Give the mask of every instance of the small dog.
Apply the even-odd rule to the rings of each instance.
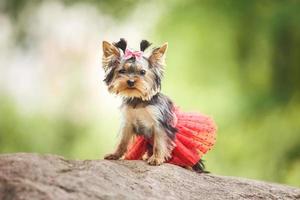
[[[119,159],[126,154],[129,150],[136,137],[141,137],[148,142],[143,158],[151,165],[159,165],[170,160],[175,155],[173,151],[176,146],[176,135],[178,131],[175,122],[177,120],[174,103],[168,97],[160,93],[161,87],[161,81],[163,76],[165,64],[165,57],[168,46],[168,42],[159,47],[152,50],[150,56],[146,56],[145,50],[152,44],[143,39],[140,44],[140,51],[134,51],[126,47],[127,43],[123,38],[119,41],[113,44],[103,40],[103,55],[102,62],[105,73],[105,77],[104,81],[108,87],[109,92],[122,97],[123,101],[121,108],[123,119],[121,127],[121,140],[114,153],[106,155],[104,159],[115,160]],[[194,170],[196,165],[203,172],[203,164],[200,159],[198,163],[192,163]]]

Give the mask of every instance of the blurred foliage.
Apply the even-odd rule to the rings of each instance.
[[[19,112],[12,99],[10,99],[5,96],[1,96],[0,101],[0,152],[4,153],[15,152],[30,152],[53,153],[63,155],[70,157],[75,157],[72,153],[74,150],[74,144],[85,135],[81,134],[87,131],[85,126],[71,121],[63,112],[55,116],[49,116],[41,114],[25,115],[21,112]]]
[[[107,0],[88,0],[84,1],[80,0],[62,0],[63,3],[68,6],[68,5],[72,5],[78,3],[82,3],[91,4],[96,7],[100,10],[111,15],[120,19],[133,10],[131,9],[141,1],[139,0],[113,0],[115,1]],[[6,13],[11,17],[16,20],[20,17],[20,14],[24,8],[29,8],[33,9],[37,7],[37,6],[44,1],[40,0],[41,1],[33,0],[5,0],[0,3],[0,9],[1,11]]]
[[[163,85],[163,91],[185,110],[200,110],[214,117],[219,127],[217,145],[206,157],[208,169],[215,173],[226,175],[241,176],[290,184],[300,187],[300,11],[300,2],[296,0],[267,0],[263,1],[229,0],[225,1],[207,0],[198,0],[172,1],[162,1],[166,8],[154,32],[153,41],[156,44],[169,41],[166,75]],[[56,153],[75,158],[97,157],[98,153],[97,142],[101,147],[100,152],[101,156],[112,148],[115,138],[107,139],[108,135],[91,136],[96,122],[78,124],[62,111],[54,116],[49,116],[37,113],[30,116],[24,116],[18,109],[13,100],[2,94],[0,101],[0,152],[16,152],[20,151]],[[100,1],[90,0],[85,2],[93,5],[117,18],[124,17],[134,8],[136,1]],[[12,17],[17,19],[20,12],[26,4],[39,1],[12,0],[2,2],[2,9]],[[108,123],[102,123],[103,127],[100,131],[105,132],[114,130],[115,119]],[[65,0],[65,5],[76,4],[80,0]]]

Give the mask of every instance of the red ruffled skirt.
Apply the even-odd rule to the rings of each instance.
[[[177,130],[174,141],[174,147],[171,154],[171,158],[166,162],[185,167],[191,167],[195,165],[202,157],[206,152],[212,148],[215,143],[216,139],[216,126],[213,120],[209,117],[198,113],[186,112],[181,112],[177,107],[173,110],[175,115],[173,123]],[[143,155],[148,152],[148,146],[151,145],[152,147],[152,141],[148,139],[143,136],[137,136],[126,152],[125,157],[126,160],[138,160],[142,159]]]

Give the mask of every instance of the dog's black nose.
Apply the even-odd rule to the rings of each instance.
[[[127,83],[129,87],[133,87],[135,82],[134,80],[127,80]]]

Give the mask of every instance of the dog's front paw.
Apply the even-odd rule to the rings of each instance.
[[[158,158],[154,156],[151,156],[148,160],[148,164],[151,165],[155,165],[156,166],[161,165],[164,161],[164,159]]]
[[[104,159],[109,160],[117,160],[121,157],[119,155],[115,154],[108,154],[104,156]]]
[[[148,161],[149,157],[146,153],[145,155],[142,156],[142,160],[144,161]]]

